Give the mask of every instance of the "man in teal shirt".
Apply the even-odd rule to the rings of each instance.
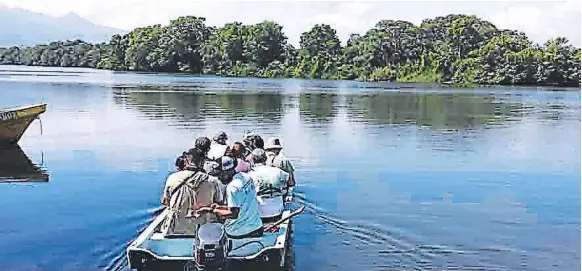
[[[241,172],[236,172],[236,160],[224,155],[220,160],[220,179],[225,180],[229,180],[226,190],[227,206],[212,205],[214,213],[222,217],[226,218],[225,229],[227,236],[232,239],[237,239],[254,237],[258,237],[262,236],[263,232],[262,222],[260,217],[259,206],[256,198],[257,194],[253,180],[248,174]]]

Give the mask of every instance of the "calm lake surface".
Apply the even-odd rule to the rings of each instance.
[[[272,135],[281,136],[286,155],[296,164],[298,185],[297,201],[307,205],[306,212],[295,219],[294,244],[295,270],[580,270],[580,127],[580,91],[549,91],[542,89],[493,88],[472,90],[455,90],[381,83],[200,77],[124,73],[79,69],[41,68],[0,66],[0,108],[40,102],[48,103],[47,112],[41,116],[42,126],[35,120],[19,143],[25,155],[50,175],[49,182],[0,183],[0,270],[127,270],[125,248],[152,219],[160,208],[159,199],[165,178],[172,170],[176,155],[193,146],[194,138],[224,129],[232,142],[241,139],[244,129],[254,129],[266,138]]]

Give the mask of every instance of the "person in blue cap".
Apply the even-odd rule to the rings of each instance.
[[[254,182],[248,174],[236,171],[236,160],[224,155],[220,160],[220,177],[221,181],[228,183],[226,189],[226,205],[213,204],[212,209],[215,214],[226,219],[224,224],[226,235],[232,239],[241,239],[246,238],[259,237],[263,235],[263,226],[260,215],[259,206],[257,200],[257,194]]]

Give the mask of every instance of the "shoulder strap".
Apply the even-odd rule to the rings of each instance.
[[[191,175],[183,179],[174,189],[170,195],[169,198],[170,199],[178,192],[180,188],[199,172],[201,171],[201,170],[197,168],[193,170],[189,170],[193,173]]]

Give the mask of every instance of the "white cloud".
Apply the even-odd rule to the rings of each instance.
[[[99,24],[129,30],[139,26],[168,23],[170,19],[184,15],[191,15],[205,17],[208,25],[222,25],[228,22],[237,21],[249,24],[267,20],[273,20],[283,25],[290,42],[297,46],[301,34],[317,23],[326,23],[335,28],[341,40],[345,42],[351,33],[363,33],[381,19],[406,20],[418,25],[423,19],[454,13],[474,14],[495,23],[498,27],[522,30],[538,43],[559,35],[567,37],[576,44],[580,45],[580,1],[572,0],[568,2],[524,2],[520,1],[506,2],[491,1],[485,2],[468,1],[464,2],[454,1],[443,2],[431,1],[420,2],[416,1],[375,1],[371,2],[353,1],[338,2],[334,1],[315,2],[295,1],[245,1],[209,1],[169,0],[164,1],[152,0],[30,0],[0,0],[0,4],[10,7],[16,7],[57,16],[72,12]]]
[[[341,41],[346,41],[351,33],[364,33],[374,25],[376,21],[366,15],[370,12],[374,5],[372,2],[364,3],[360,1],[354,2],[341,2],[331,11],[325,11],[320,13],[312,18],[309,18],[310,25],[321,24],[327,24],[332,26],[337,30],[337,34]]]
[[[533,40],[542,43],[550,37],[564,36],[570,39],[573,44],[580,46],[580,23],[581,1],[571,1],[544,3],[541,5],[514,3],[504,6],[506,7],[500,12],[484,17],[490,20],[495,24],[504,28],[520,30],[524,32]]]

